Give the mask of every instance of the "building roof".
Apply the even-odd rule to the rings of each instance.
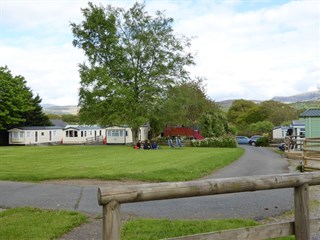
[[[320,117],[320,108],[317,108],[313,109],[309,109],[304,112],[301,114],[300,113],[300,117],[304,118],[305,117]]]
[[[285,130],[289,129],[289,126],[277,126],[273,128],[273,130],[280,129]]]
[[[305,126],[305,123],[303,121],[297,120],[292,120],[292,122],[291,126]]]
[[[93,126],[77,125],[68,125],[63,129],[66,130],[70,129],[83,130],[98,130],[103,129],[103,127],[97,126]]]
[[[61,127],[51,126],[29,126],[27,127],[18,127],[8,130],[8,132],[15,130],[13,129],[28,130],[53,130],[62,129]]]

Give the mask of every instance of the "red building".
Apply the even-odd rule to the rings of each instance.
[[[183,127],[167,127],[164,131],[163,135],[164,137],[171,136],[178,136],[178,135],[182,137],[189,138],[193,138],[199,140],[205,139],[201,136],[201,134],[199,130],[195,130],[191,128]]]

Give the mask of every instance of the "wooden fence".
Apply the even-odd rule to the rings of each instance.
[[[303,154],[304,170],[307,171],[311,171],[320,170],[320,138],[306,138],[303,145]]]
[[[103,240],[120,240],[120,204],[125,203],[159,200],[212,195],[241,192],[276,189],[283,188],[294,188],[294,203],[295,221],[293,222],[268,225],[209,233],[200,234],[189,236],[173,238],[172,239],[198,240],[213,239],[244,239],[253,240],[266,239],[291,235],[294,234],[297,240],[310,240],[310,230],[320,232],[320,219],[309,220],[308,200],[309,196],[309,186],[316,185],[320,185],[320,172],[314,173],[281,174],[277,175],[255,176],[229,178],[182,182],[156,183],[125,186],[120,186],[102,187],[98,189],[98,202],[103,208]]]

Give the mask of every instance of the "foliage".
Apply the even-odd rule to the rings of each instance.
[[[79,115],[68,114],[64,114],[62,115],[61,116],[61,120],[65,122],[70,124],[75,123],[79,123],[80,119],[79,120]]]
[[[158,11],[153,15],[148,15],[143,4],[136,3],[127,11],[121,8],[116,8],[109,5],[107,7],[99,6],[89,3],[89,7],[82,9],[85,20],[78,24],[72,22],[71,26],[74,37],[73,46],[83,49],[88,62],[80,64],[80,70],[81,83],[79,100],[81,121],[89,124],[96,123],[103,125],[128,124],[133,130],[134,139],[136,140],[139,127],[148,122],[162,102],[167,90],[181,80],[188,80],[189,74],[185,67],[194,64],[192,55],[184,50],[190,46],[190,39],[183,36],[177,36],[172,29],[173,19],[165,16],[163,12]]]
[[[28,112],[32,111],[34,109],[30,101],[32,98],[32,93],[26,85],[26,80],[21,76],[13,76],[10,71],[7,67],[0,67],[0,129],[8,129],[21,124],[27,120],[23,116]]]
[[[13,76],[8,68],[9,67],[0,67],[0,129],[8,129],[19,126],[50,126],[51,124],[48,117],[42,112],[41,99],[37,94],[34,98],[32,91],[26,85],[26,80],[21,76]]]
[[[264,134],[270,134],[271,136],[272,131],[274,127],[274,126],[271,122],[267,121],[261,121],[254,123],[250,124],[249,128],[252,133],[261,135]]]
[[[205,137],[210,137],[208,138],[215,137],[221,137],[227,133],[229,131],[226,117],[225,116],[221,111],[216,111],[218,112],[212,112],[210,113],[208,112],[202,115],[201,121],[202,131],[202,135]]]
[[[264,147],[269,146],[269,141],[268,137],[262,137],[258,139],[257,139],[255,143],[256,148],[257,147],[262,146]]]
[[[176,220],[154,219],[136,219],[125,222],[121,232],[121,239],[128,240],[153,240],[170,238],[208,232],[219,231],[229,229],[233,229],[237,228],[255,226],[259,225],[256,221],[252,220],[238,219],[207,220]]]
[[[49,119],[49,117],[45,114],[44,114],[42,110],[42,106],[40,105],[42,100],[39,95],[37,95],[33,98],[31,98],[30,102],[31,106],[32,104],[33,110],[27,112],[23,114],[24,119],[26,119],[26,121],[21,125],[26,126],[51,126],[52,124]]]
[[[299,118],[299,112],[287,104],[282,103],[275,101],[265,101],[257,104],[251,101],[244,100],[235,100],[230,107],[227,115],[228,121],[236,127],[239,135],[251,135],[258,134],[262,132],[271,132],[271,122],[275,126],[283,125],[289,121]]]
[[[219,110],[219,106],[207,96],[204,84],[204,78],[197,78],[189,81],[185,81],[169,89],[165,100],[162,109],[162,118],[164,123],[173,126],[185,126],[192,127],[199,126],[201,117],[205,112],[214,112]]]
[[[224,167],[237,159],[243,154],[243,149],[235,148],[225,148],[221,149],[211,148],[197,148],[187,147],[176,149],[172,149],[162,145],[159,150],[135,150],[131,147],[127,146],[75,146],[57,145],[59,146],[40,147],[36,146],[22,147],[0,147],[0,164],[1,168],[0,175],[0,180],[29,181],[39,181],[51,179],[93,179],[116,180],[127,180],[129,179],[147,181],[180,181],[196,179],[209,174],[216,169]]]
[[[1,239],[11,240],[18,239],[53,239],[57,238],[61,236],[75,227],[87,221],[87,217],[79,212],[69,211],[64,211],[42,210],[34,208],[24,207],[26,208],[22,208],[8,209],[5,211],[0,212],[0,233]]]
[[[296,119],[300,118],[299,117],[298,111],[293,108],[288,104],[286,104],[275,101],[269,100],[271,101],[266,101],[262,102],[259,106],[261,112],[263,112],[265,117],[263,120],[269,121],[273,123],[274,126],[278,126],[285,122],[286,121],[290,121]]]
[[[224,135],[224,136],[208,138],[206,138],[203,140],[193,140],[191,141],[191,145],[194,147],[204,147],[223,148],[235,148],[237,147],[237,143],[235,137],[231,135]]]

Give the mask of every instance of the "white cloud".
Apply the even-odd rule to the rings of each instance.
[[[320,48],[319,44],[320,26],[320,6],[318,1],[292,1],[284,4],[239,11],[240,7],[246,5],[241,1],[178,1],[146,1],[150,15],[157,10],[166,10],[166,16],[175,18],[174,27],[176,32],[196,37],[192,42],[192,51],[197,53],[196,60],[197,66],[191,68],[192,75],[207,77],[207,92],[214,100],[221,100],[231,98],[260,99],[269,99],[276,95],[289,95],[315,89],[320,82]],[[50,103],[62,105],[77,104],[79,84],[78,64],[84,61],[84,57],[79,49],[75,49],[72,45],[72,35],[69,23],[74,22],[78,23],[83,20],[79,7],[86,7],[87,3],[83,1],[71,0],[25,1],[3,0],[1,4],[1,44],[0,65],[8,65],[14,74],[24,76],[35,93],[39,93],[44,103]],[[134,1],[108,1],[102,3],[126,7],[132,6]],[[93,2],[99,5],[99,0]]]

